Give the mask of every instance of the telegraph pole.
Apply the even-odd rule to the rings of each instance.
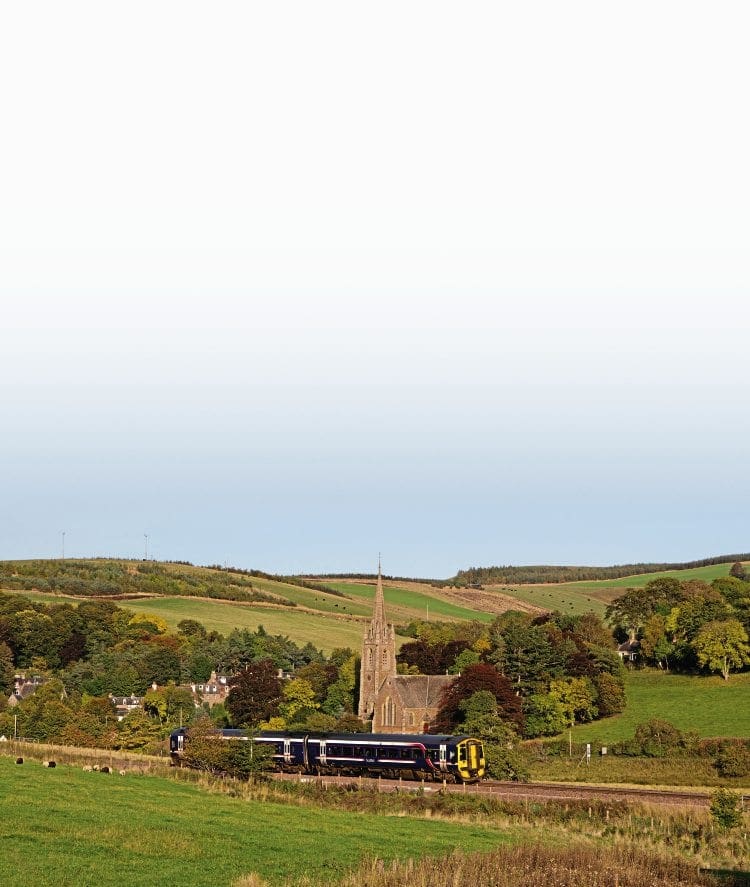
[[[66,559],[65,558],[65,539],[66,533],[65,531],[61,531],[62,544],[61,547],[62,560]]]
[[[149,538],[148,534],[144,533],[145,545],[145,553],[144,558],[147,562],[148,558],[148,542]]]

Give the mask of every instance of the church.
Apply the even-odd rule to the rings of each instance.
[[[442,692],[456,677],[447,675],[398,675],[396,668],[395,627],[386,622],[381,570],[379,563],[373,617],[364,635],[361,664],[359,708],[358,715],[361,720],[372,722],[372,731],[376,733],[405,733],[419,734],[427,731],[430,723],[437,713]]]

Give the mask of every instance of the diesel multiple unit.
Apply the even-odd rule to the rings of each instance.
[[[453,736],[435,734],[408,735],[390,734],[342,734],[263,732],[254,736],[252,742],[272,747],[274,766],[278,771],[341,775],[378,775],[394,778],[406,778],[473,783],[482,779],[485,773],[484,749],[480,740],[464,735]],[[189,730],[181,727],[170,735],[170,751],[173,761],[180,763],[185,746],[189,741]],[[249,741],[250,737],[242,730],[225,729],[216,732],[228,741]]]

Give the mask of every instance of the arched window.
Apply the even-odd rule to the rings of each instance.
[[[372,647],[370,647],[368,651],[368,664],[370,667],[373,666],[374,662],[374,652]]]
[[[382,706],[382,720],[384,726],[393,726],[395,723],[395,705],[391,697],[387,696]]]

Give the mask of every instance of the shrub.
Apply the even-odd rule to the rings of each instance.
[[[740,807],[741,799],[739,795],[733,792],[723,789],[719,789],[712,796],[710,810],[713,818],[722,829],[728,830],[742,824],[743,817],[742,812]]]
[[[720,750],[715,761],[715,766],[719,774],[723,777],[742,777],[750,774],[750,751],[744,744],[738,743],[727,743]]]

